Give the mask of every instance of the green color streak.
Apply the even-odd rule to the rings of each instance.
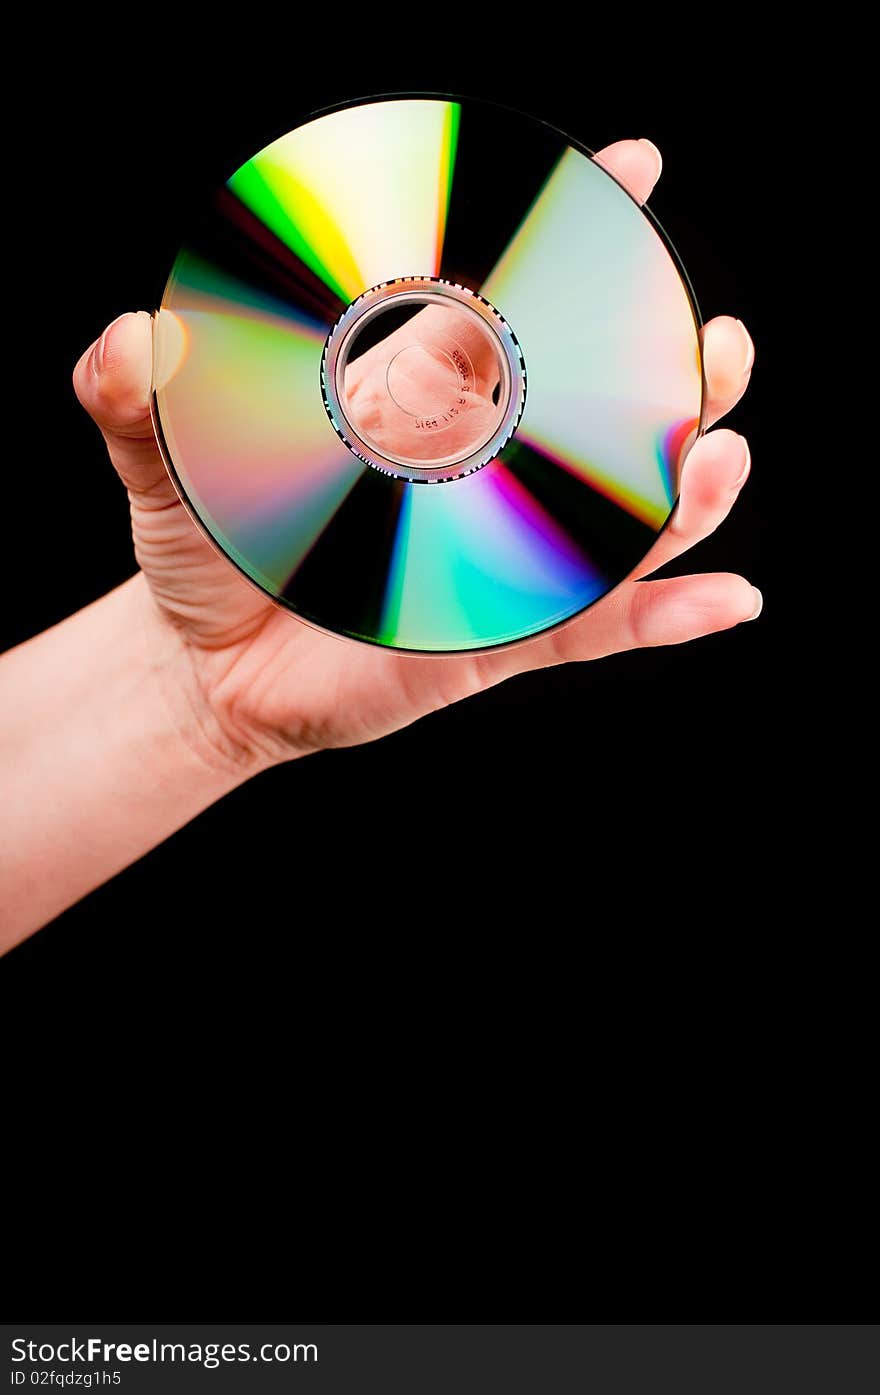
[[[461,107],[459,103],[449,103],[446,116],[444,139],[444,144],[446,155],[446,180],[445,199],[443,211],[444,227],[444,233],[451,198],[461,117]]]
[[[327,227],[328,220],[314,196],[300,183],[290,176],[284,193],[285,203],[252,161],[248,161],[229,179],[228,186],[257,217],[346,303],[351,299],[349,293],[304,234],[303,229],[319,230]]]

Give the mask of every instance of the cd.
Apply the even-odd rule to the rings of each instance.
[[[549,630],[586,609],[619,583],[642,560],[672,511],[684,458],[702,428],[703,380],[697,308],[685,276],[658,225],[587,151],[537,119],[481,102],[418,97],[366,101],[322,114],[274,141],[233,173],[175,260],[155,321],[153,416],[166,463],[185,505],[223,554],[274,601],[322,630],[396,650],[447,653],[508,645]]]

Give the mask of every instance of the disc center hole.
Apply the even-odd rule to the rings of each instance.
[[[500,427],[510,402],[511,375],[503,347],[490,321],[461,301],[442,294],[412,290],[380,302],[354,323],[341,347],[334,372],[340,409],[358,439],[390,461],[421,469],[442,466],[474,456]]]

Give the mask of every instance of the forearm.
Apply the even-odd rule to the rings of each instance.
[[[221,755],[212,744],[186,662],[184,647],[173,628],[159,616],[140,574],[89,607],[0,659],[0,780],[3,790],[0,818],[0,954],[145,853],[255,771]]]

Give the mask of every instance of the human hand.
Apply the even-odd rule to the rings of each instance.
[[[677,512],[635,574],[570,624],[507,651],[457,656],[410,656],[341,641],[298,622],[253,589],[201,536],[177,497],[156,445],[149,413],[151,362],[151,318],[144,311],[117,319],[81,359],[73,375],[78,398],[102,429],[113,464],[128,489],[136,557],[141,570],[139,603],[155,661],[173,712],[201,759],[244,778],[264,766],[323,747],[354,744],[381,736],[426,714],[523,671],[574,660],[586,660],[637,647],[684,642],[756,617],[761,597],[743,578],[723,573],[655,581],[639,580],[711,533],[725,517],[747,477],[750,463],[747,442],[731,430],[719,430],[701,439],[686,458]],[[740,322],[723,316],[704,326],[703,342],[710,425],[736,404],[748,384],[753,358],[752,342]],[[660,157],[648,141],[621,141],[599,153],[598,159],[643,203],[660,173]]]

